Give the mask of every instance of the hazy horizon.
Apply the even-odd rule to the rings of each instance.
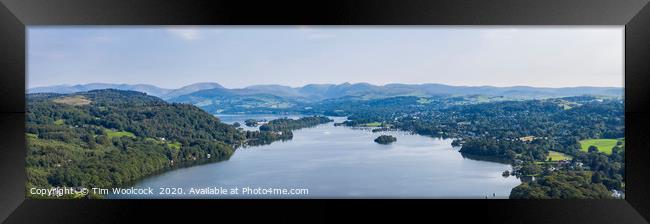
[[[300,87],[309,84],[367,83],[379,86],[393,83],[406,84],[440,84],[454,86],[485,86],[504,87],[523,86],[552,88],[575,87],[623,87],[623,27],[524,27],[520,26],[456,27],[441,26],[371,27],[329,27],[280,26],[269,28],[255,27],[188,26],[104,27],[36,26],[28,28],[28,61],[27,88],[96,83],[119,84],[145,84],[167,89],[175,89],[196,83],[214,82],[231,89],[259,85],[278,85]]]
[[[65,86],[88,85],[95,84],[118,85],[148,85],[157,87],[163,89],[177,89],[188,86],[196,84],[205,83],[215,83],[220,85],[228,89],[240,89],[249,87],[254,86],[285,86],[293,88],[300,88],[309,85],[313,84],[318,85],[341,85],[347,83],[352,85],[359,84],[368,84],[378,86],[384,86],[394,84],[413,85],[417,85],[436,84],[457,87],[495,87],[499,88],[520,87],[547,88],[577,88],[584,87],[607,88],[625,88],[621,86],[572,86],[554,87],[536,86],[524,85],[504,86],[482,85],[454,85],[442,83],[397,83],[376,84],[365,82],[358,82],[328,83],[310,83],[305,85],[297,86],[293,86],[278,84],[257,84],[248,86],[238,87],[229,87],[217,82],[201,82],[193,83],[186,85],[174,88],[170,88],[162,87],[156,85],[144,83],[111,83],[95,82],[93,83],[65,84],[60,84],[45,86],[39,86],[29,87],[29,89],[49,87],[58,86]]]

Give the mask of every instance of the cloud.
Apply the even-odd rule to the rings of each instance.
[[[179,38],[190,41],[193,40],[197,40],[202,38],[201,31],[197,28],[167,28],[166,31],[170,34]]]

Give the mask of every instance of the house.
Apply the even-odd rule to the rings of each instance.
[[[615,198],[624,198],[624,193],[621,191],[616,190],[612,190],[612,192],[611,196]]]
[[[564,166],[569,164],[570,162],[571,161],[564,160],[560,160],[559,162],[558,160],[558,165]]]
[[[525,137],[520,137],[519,140],[526,142],[530,142],[534,140],[535,138],[535,136],[523,136]]]

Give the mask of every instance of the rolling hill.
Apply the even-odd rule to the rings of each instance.
[[[611,97],[623,97],[623,88],[615,87],[577,87],[555,88],[520,86],[505,87],[483,86],[455,86],[431,83],[423,84],[401,84],[395,83],[384,85],[375,85],[367,83],[345,83],[340,84],[310,84],[300,87],[292,87],[280,85],[254,85],[243,88],[226,88],[217,83],[198,83],[182,87],[178,89],[165,89],[150,85],[109,84],[95,83],[74,86],[66,85],[33,88],[28,90],[29,93],[61,93],[65,94],[100,89],[108,89],[129,90],[142,92],[159,97],[169,102],[193,104],[212,113],[229,112],[245,112],[254,108],[259,112],[266,112],[262,109],[275,110],[307,106],[325,100],[342,98],[366,100],[405,96],[428,97],[463,97],[512,99],[536,99],[555,98],[588,95]]]
[[[56,186],[112,187],[123,185],[142,177],[185,163],[191,163],[198,160],[215,161],[226,159],[234,152],[235,147],[246,140],[246,134],[227,124],[223,123],[216,117],[192,105],[168,103],[161,99],[140,92],[109,89],[69,94],[39,93],[28,95],[26,120],[27,150],[26,166],[28,179],[27,186],[41,187]]]

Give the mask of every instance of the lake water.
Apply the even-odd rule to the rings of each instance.
[[[155,194],[160,187],[182,188],[183,195],[154,195],[142,196],[109,195],[109,198],[486,198],[507,198],[512,188],[520,184],[520,180],[514,177],[505,178],[500,174],[505,170],[512,170],[511,165],[463,158],[456,148],[450,147],[451,140],[445,140],[399,132],[372,133],[369,129],[357,129],[341,126],[335,127],[332,122],[314,127],[296,130],[292,140],[283,142],[275,142],[269,145],[238,149],[229,160],[220,162],[179,169],[143,179],[135,184],[135,188],[153,187]],[[243,194],[243,188],[307,189],[309,194],[291,195],[265,194]],[[226,123],[241,122],[249,118],[270,120],[278,117],[267,115],[217,115]],[[211,187],[227,189],[238,188],[238,194],[189,194],[192,187],[197,189]],[[387,133],[396,137],[398,141],[388,145],[380,145],[373,141],[377,136]],[[335,122],[341,122],[346,118],[335,118]]]

